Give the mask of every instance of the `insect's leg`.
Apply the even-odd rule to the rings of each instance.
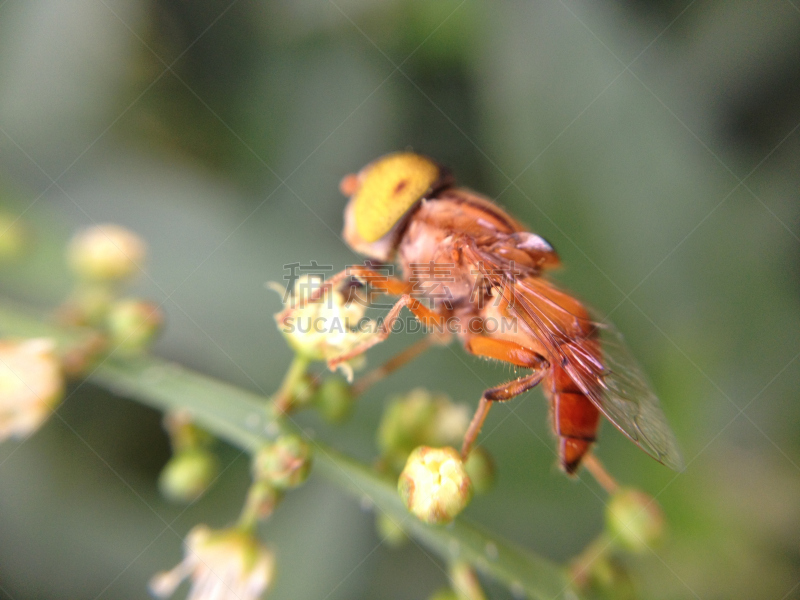
[[[434,344],[434,339],[428,336],[426,336],[399,353],[382,365],[367,373],[357,380],[353,385],[352,391],[355,396],[358,396],[380,380],[414,359]]]
[[[464,437],[461,452],[462,458],[466,460],[487,416],[492,403],[496,401],[505,402],[536,386],[543,379],[549,367],[549,362],[539,354],[514,342],[481,336],[473,336],[466,341],[465,347],[468,352],[476,355],[495,359],[533,370],[530,375],[514,380],[487,390],[483,393],[477,409]]]
[[[391,308],[377,332],[371,337],[348,352],[328,360],[328,366],[332,370],[339,364],[360,355],[373,346],[383,341],[388,337],[397,318],[404,307],[408,307],[415,316],[419,320],[427,327],[436,327],[444,331],[445,320],[444,316],[422,305],[418,300],[414,299],[408,294],[403,294],[396,304]]]
[[[296,311],[302,309],[306,304],[317,302],[323,297],[325,293],[335,288],[350,276],[371,284],[375,291],[386,294],[399,295],[408,292],[409,284],[400,280],[361,265],[355,265],[348,268],[327,278],[321,286],[313,291],[308,297],[297,300],[291,305],[275,316],[279,324],[284,324],[289,317]]]

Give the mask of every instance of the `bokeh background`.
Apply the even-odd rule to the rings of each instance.
[[[146,237],[152,251],[148,269],[131,291],[162,303],[170,321],[156,353],[257,392],[274,390],[291,358],[271,319],[281,303],[264,283],[283,280],[285,263],[316,261],[339,268],[358,260],[341,239],[343,200],[336,189],[339,179],[382,153],[410,147],[450,165],[461,182],[492,197],[558,248],[566,267],[555,278],[616,323],[654,382],[686,456],[687,469],[678,475],[660,466],[606,425],[597,451],[617,477],[658,497],[669,519],[669,543],[629,561],[643,598],[800,598],[800,304],[798,295],[800,206],[800,4],[795,0],[547,0],[535,1],[421,0],[6,0],[0,3],[0,176],[2,212],[21,218],[34,236],[26,257],[0,267],[2,293],[38,308],[56,305],[70,289],[62,249],[76,227],[117,221]],[[59,414],[28,442],[0,445],[0,598],[144,598],[150,575],[179,561],[182,536],[198,521],[221,527],[235,518],[247,481],[247,460],[233,448],[221,447],[225,474],[207,497],[187,510],[168,504],[157,493],[156,478],[170,451],[157,413],[88,385],[75,386]],[[397,551],[379,544],[371,514],[326,481],[312,477],[261,531],[278,552],[280,575],[271,599],[423,598],[445,583],[441,568],[413,544]],[[499,484],[467,509],[469,517],[557,561],[568,560],[601,530],[604,506],[591,479],[569,480],[557,471],[542,393],[536,391],[494,410],[482,437],[499,464]],[[387,397],[421,385],[474,405],[484,387],[503,381],[509,370],[473,359],[455,345],[437,349],[369,391],[349,423],[336,429],[307,414],[299,419],[326,441],[366,461],[375,457],[374,431]],[[369,355],[373,366],[411,341],[400,335]],[[490,585],[492,597],[509,597]]]

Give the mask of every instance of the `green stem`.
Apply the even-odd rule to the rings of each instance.
[[[566,569],[478,526],[459,519],[447,527],[429,526],[412,517],[403,505],[393,485],[383,480],[369,468],[314,440],[315,471],[370,504],[403,527],[417,541],[436,552],[447,562],[464,561],[509,587],[516,595],[539,599],[577,598]],[[133,399],[162,411],[188,410],[198,425],[234,445],[251,452],[280,433],[297,433],[289,423],[270,417],[264,407],[269,399],[262,396],[200,374],[159,358],[144,356],[121,359],[112,354],[87,375],[89,381],[107,388],[119,395]],[[55,338],[63,348],[81,338],[82,332],[63,329],[31,316],[24,311],[0,300],[0,331],[5,335],[24,337],[46,336]]]
[[[308,358],[298,353],[296,353],[280,387],[274,397],[274,402],[276,410],[280,413],[288,413],[291,409],[295,399],[294,397],[300,384],[301,380],[306,374],[310,362]]]

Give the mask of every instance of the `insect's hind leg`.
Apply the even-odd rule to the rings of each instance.
[[[536,386],[545,376],[549,367],[549,362],[539,354],[514,342],[481,336],[475,336],[468,339],[465,344],[465,349],[473,354],[506,362],[525,368],[534,370],[531,374],[484,391],[476,411],[464,437],[461,452],[462,458],[466,460],[487,416],[493,402],[505,402]]]

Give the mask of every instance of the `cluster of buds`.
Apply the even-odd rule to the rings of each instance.
[[[67,323],[98,328],[103,332],[114,349],[127,353],[134,353],[147,349],[163,326],[163,315],[159,307],[149,302],[133,298],[121,298],[119,294],[120,286],[134,278],[141,270],[146,257],[146,244],[135,233],[116,225],[107,224],[94,226],[78,232],[71,241],[68,250],[68,264],[78,280],[71,297],[61,309],[61,318]]]
[[[392,400],[384,411],[377,433],[377,443],[383,460],[390,469],[396,472],[403,468],[410,453],[416,448],[423,445],[438,446],[457,445],[469,425],[469,413],[466,406],[454,404],[446,395],[434,394],[424,389],[420,388]]]
[[[150,589],[155,596],[162,598],[172,595],[183,580],[188,578],[192,584],[187,600],[254,600],[259,599],[274,579],[275,565],[274,553],[259,542],[251,532],[240,528],[213,530],[204,525],[199,525],[190,531],[185,541],[185,555],[183,561],[170,571],[157,574],[150,582]]]
[[[30,435],[38,429],[57,407],[64,395],[64,379],[60,362],[55,353],[55,341],[48,339],[29,339],[20,341],[4,340],[0,342],[0,442],[10,437],[19,439]]]
[[[326,361],[346,353],[352,350],[374,334],[375,326],[371,320],[364,321],[365,307],[362,303],[351,301],[339,290],[327,290],[318,298],[323,282],[318,278],[303,276],[298,279],[292,292],[288,297],[283,311],[275,315],[278,326],[292,348],[299,354],[312,361]],[[353,370],[363,365],[363,356],[338,364],[349,381],[353,379]],[[286,292],[278,285],[275,290],[282,294]]]
[[[403,469],[409,456],[413,450],[421,446],[441,447],[459,445],[469,424],[469,411],[467,406],[453,403],[446,395],[434,394],[424,389],[416,389],[403,396],[394,399],[385,410],[378,429],[377,441],[381,454],[381,466],[395,474]],[[473,488],[476,493],[484,493],[490,489],[494,481],[494,464],[488,452],[482,447],[476,447],[470,454],[464,466],[473,483]]]
[[[168,413],[163,421],[170,438],[174,454],[162,470],[159,479],[159,487],[163,495],[170,500],[179,503],[191,503],[200,498],[209,488],[219,473],[219,461],[210,448],[214,438],[193,424],[188,413]]]

